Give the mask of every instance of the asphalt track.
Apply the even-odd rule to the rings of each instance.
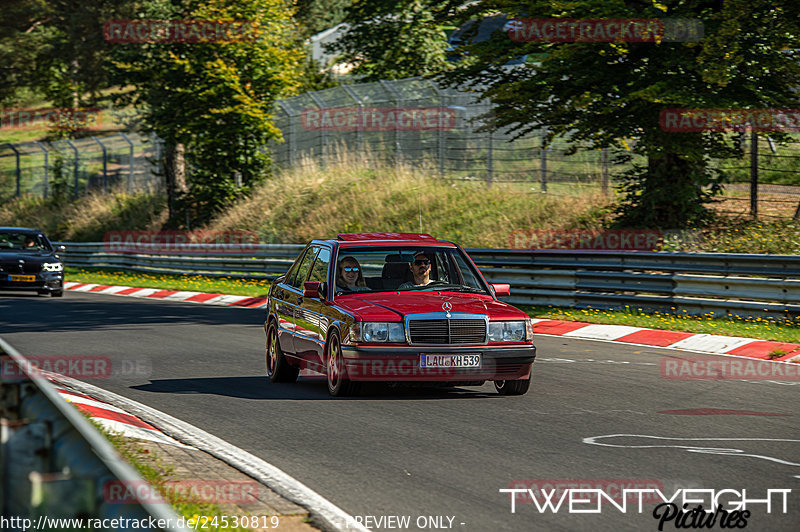
[[[785,514],[776,494],[769,515],[764,504],[751,504],[746,530],[796,530],[800,514],[800,420],[794,410],[799,404],[800,382],[663,379],[660,362],[666,357],[681,360],[696,354],[559,337],[539,337],[532,390],[523,397],[499,397],[491,385],[453,390],[372,388],[366,397],[330,399],[323,381],[308,379],[294,385],[271,385],[264,375],[263,311],[145,300],[73,292],[60,299],[0,293],[0,335],[26,356],[89,355],[110,357],[121,373],[88,382],[148,405],[193,424],[272,463],[355,516],[409,516],[411,529],[451,529],[467,531],[524,530],[658,530],[658,522],[652,515],[654,504],[646,503],[642,513],[630,502],[624,513],[607,503],[600,513],[574,514],[564,505],[555,514],[519,500],[512,514],[509,495],[498,491],[534,479],[540,487],[550,482],[582,480],[584,484],[616,486],[624,480],[638,487],[656,482],[669,498],[678,489],[746,489],[748,499],[765,499],[768,490],[791,489]],[[663,412],[686,409],[719,409],[751,412],[726,415],[687,415]],[[377,530],[398,529],[396,521],[383,521]],[[672,521],[663,530],[678,530]]]

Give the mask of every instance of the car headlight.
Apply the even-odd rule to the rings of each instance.
[[[350,328],[350,342],[366,342],[370,343],[377,342],[392,342],[396,343],[405,342],[405,333],[403,324],[398,322],[357,322]]]
[[[489,322],[489,342],[495,342],[525,341],[532,338],[532,326],[530,320],[514,321]]]
[[[59,272],[63,271],[63,264],[59,262],[55,262],[53,263],[43,263],[42,266],[42,271],[55,272]]]

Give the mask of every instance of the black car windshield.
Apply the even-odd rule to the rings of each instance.
[[[39,235],[30,233],[2,231],[0,234],[0,252],[38,252],[44,250],[51,251],[45,240]]]
[[[432,291],[439,290],[488,294],[477,272],[459,250],[454,248],[397,246],[393,247],[349,247],[340,249],[335,265],[336,295],[362,292],[411,291]]]

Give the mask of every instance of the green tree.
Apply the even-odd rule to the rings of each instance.
[[[194,225],[205,222],[217,211],[265,177],[269,167],[269,157],[264,147],[268,140],[281,138],[280,130],[273,123],[272,108],[275,99],[292,93],[297,89],[303,60],[301,43],[296,42],[299,34],[286,3],[281,0],[185,0],[174,3],[156,0],[148,4],[142,18],[223,21],[249,21],[258,38],[233,42],[171,43],[141,43],[120,45],[117,64],[123,74],[121,80],[136,87],[121,98],[142,109],[144,128],[155,133],[165,140],[167,159],[165,167],[173,221]],[[181,160],[185,155],[187,163],[184,186]]]
[[[702,223],[710,217],[706,206],[720,189],[724,176],[714,170],[710,159],[740,152],[731,136],[719,132],[668,133],[659,128],[659,114],[665,108],[756,108],[797,107],[800,81],[800,4],[793,0],[666,0],[647,2],[628,0],[523,1],[485,0],[473,3],[459,15],[462,21],[504,13],[511,18],[676,18],[701,19],[706,36],[698,42],[574,42],[570,43],[516,42],[506,32],[496,31],[490,40],[466,45],[464,58],[443,81],[471,87],[495,103],[493,115],[495,127],[509,127],[519,135],[546,126],[550,135],[565,134],[596,147],[619,146],[623,139],[635,139],[633,152],[645,157],[646,163],[625,175],[617,224],[628,226],[678,228]],[[517,67],[504,66],[509,60],[527,55],[538,59]]]
[[[375,81],[383,79],[395,79],[436,74],[449,70],[452,64],[447,59],[447,44],[445,31],[448,26],[447,10],[441,8],[444,3],[416,0],[355,0],[344,21],[350,26],[339,41],[330,45],[330,51],[340,54],[340,62],[354,64],[353,74],[365,81]]]
[[[296,0],[296,18],[303,28],[305,33],[309,36],[333,27],[343,22],[345,18],[348,8],[353,4],[353,0]]]

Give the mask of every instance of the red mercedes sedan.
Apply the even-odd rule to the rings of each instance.
[[[267,373],[272,382],[295,382],[302,368],[326,375],[329,393],[335,396],[357,394],[361,381],[442,383],[453,386],[477,386],[492,380],[500,395],[522,395],[528,391],[535,354],[531,320],[526,313],[497,299],[510,293],[509,285],[488,283],[464,250],[454,243],[415,233],[353,233],[338,235],[337,240],[315,240],[308,244],[286,274],[273,281],[269,293],[265,325]]]

